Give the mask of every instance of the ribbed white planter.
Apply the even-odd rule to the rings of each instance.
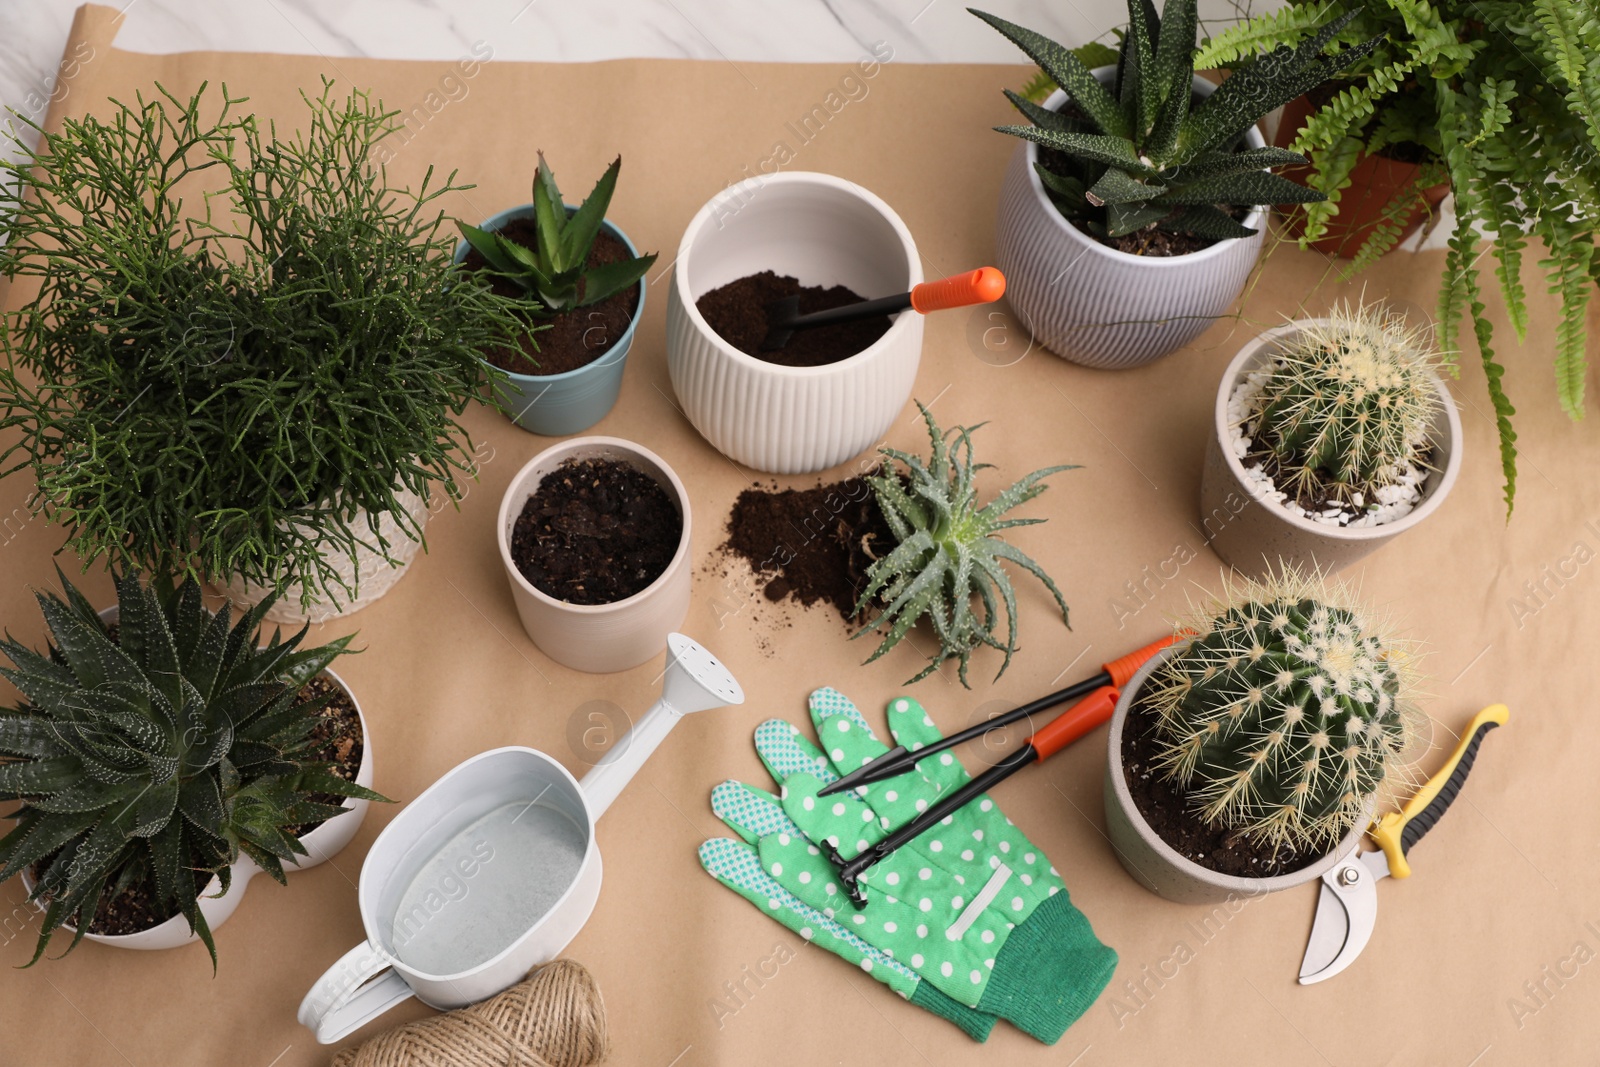
[[[354,599],[341,595],[337,604],[318,591],[314,591],[308,605],[302,604],[302,585],[297,581],[289,583],[264,618],[268,621],[292,625],[319,623],[352,614],[373,603],[393,588],[405,574],[421,546],[391,513],[379,516],[378,528],[389,545],[387,558],[373,547],[359,545],[353,558],[342,546],[330,545],[324,556],[343,580],[358,591]],[[268,590],[232,575],[220,588],[234,605],[248,610],[266,596]],[[426,500],[405,488],[396,488],[397,500],[421,531],[430,515]],[[360,539],[373,545],[377,542],[368,525],[367,514],[363,509],[350,522]]]
[[[1358,561],[1399,534],[1418,525],[1440,507],[1458,479],[1462,461],[1462,429],[1457,409],[1442,378],[1429,372],[1439,400],[1430,434],[1433,468],[1423,485],[1423,497],[1410,513],[1394,521],[1370,527],[1340,528],[1290,513],[1274,501],[1255,495],[1264,490],[1262,483],[1250,479],[1232,446],[1232,426],[1228,414],[1229,402],[1239,381],[1274,358],[1284,342],[1306,327],[1328,324],[1320,320],[1301,320],[1266,331],[1247,344],[1230,363],[1219,385],[1202,477],[1200,499],[1203,532],[1220,558],[1240,573],[1258,578],[1289,565],[1330,573]]]
[[[1007,279],[1007,299],[1036,341],[1071,361],[1096,368],[1129,368],[1151,362],[1189,343],[1229,309],[1242,291],[1263,247],[1268,217],[1265,209],[1255,209],[1242,223],[1258,232],[1252,237],[1220,241],[1201,251],[1174,257],[1141,257],[1109,248],[1067,221],[1050,201],[1034,166],[1040,153],[1037,144],[1020,141],[1002,182],[996,234],[996,263]],[[1062,106],[1068,95],[1060,89],[1044,103],[1052,111]],[[1217,86],[1197,76],[1194,91],[1207,97]],[[1249,147],[1263,147],[1261,132],[1252,127],[1245,135]],[[1103,82],[1115,75],[1112,66],[1094,71]]]
[[[859,354],[830,365],[805,368],[781,367],[741,352],[715,334],[695,306],[704,293],[763,269],[795,277],[804,285],[843,285],[869,299],[904,292],[923,281],[920,259],[908,228],[884,201],[856,184],[821,173],[794,172],[750,179],[723,190],[694,216],[680,244],[667,299],[667,359],[674,390],[690,422],[715,448],[742,465],[777,474],[809,473],[838,465],[878,443],[909,399],[920,359],[923,330],[921,314],[901,312],[884,336]]]
[[[497,539],[502,562],[522,625],[528,636],[548,658],[573,669],[593,673],[611,673],[635,667],[664,652],[668,635],[686,618],[691,594],[692,570],[690,558],[691,514],[687,491],[678,476],[658,455],[632,442],[603,435],[576,438],[552,447],[533,457],[512,479],[502,499],[497,522]],[[646,588],[626,599],[600,605],[580,605],[561,601],[536,588],[519,570],[511,554],[512,533],[527,500],[536,493],[542,480],[568,460],[605,459],[625,462],[655,480],[675,502],[682,520],[680,540],[667,569]]]
[[[349,844],[361,826],[369,804],[368,800],[344,798],[345,814],[329,819],[300,838],[308,853],[297,865],[285,863],[285,871],[305,870],[325,862]],[[165,950],[200,940],[180,913],[147,930],[125,935],[84,934],[85,939],[117,948],[140,950]],[[228,892],[220,897],[214,896],[218,883],[215,877],[205,887],[198,902],[199,909],[213,932],[232,915],[241,901],[250,880],[263,869],[242,852],[231,868],[231,882]],[[323,672],[348,694],[356,708],[361,727],[363,751],[355,783],[370,789],[373,781],[373,757],[371,732],[354,692],[329,668]],[[119,610],[114,606],[99,612],[105,622],[116,623]],[[27,871],[22,875],[25,886],[31,894],[35,884]],[[69,938],[76,928],[62,926]]]

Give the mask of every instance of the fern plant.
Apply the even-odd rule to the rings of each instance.
[[[1201,48],[1200,62],[1245,72],[1267,61],[1271,52],[1325,34],[1334,11],[1342,11],[1334,45],[1381,38],[1377,46],[1342,73],[1329,100],[1311,115],[1292,146],[1312,159],[1311,184],[1329,198],[1308,208],[1304,242],[1320,238],[1361,155],[1402,147],[1422,161],[1416,179],[1387,204],[1380,223],[1355,256],[1351,269],[1360,269],[1393,246],[1424,189],[1447,180],[1455,200],[1457,227],[1450,241],[1438,310],[1440,344],[1449,355],[1462,351],[1461,324],[1469,323],[1484,368],[1497,425],[1508,517],[1514,502],[1517,473],[1513,406],[1504,390],[1479,270],[1484,236],[1493,241],[1493,269],[1518,341],[1525,339],[1528,314],[1522,272],[1530,234],[1543,243],[1547,286],[1563,303],[1556,335],[1555,378],[1561,405],[1573,419],[1585,410],[1586,311],[1600,273],[1594,246],[1600,225],[1600,77],[1600,2],[1589,0],[1346,0],[1336,4],[1303,0],[1218,33]]]
[[[1271,147],[1239,150],[1244,135],[1264,114],[1317,85],[1364,52],[1357,47],[1334,57],[1322,57],[1323,48],[1343,24],[1337,22],[1295,49],[1284,48],[1275,58],[1227,81],[1203,101],[1193,102],[1196,0],[1169,0],[1161,17],[1149,0],[1128,0],[1129,24],[1121,42],[1116,76],[1110,89],[1100,83],[1076,54],[1040,34],[984,12],[969,9],[1021,48],[1051,79],[1066,90],[1077,113],[1051,111],[1008,89],[1005,95],[1032,124],[996,127],[1054,151],[1053,162],[1037,161],[1035,168],[1058,211],[1099,238],[1117,238],[1149,228],[1215,240],[1252,236],[1256,232],[1219,207],[1297,203],[1322,199],[1322,194],[1269,172],[1271,167],[1306,162],[1301,155]]]
[[[298,700],[305,685],[347,649],[348,636],[319,647],[300,648],[306,632],[260,644],[260,623],[274,598],[270,596],[231,625],[229,608],[207,612],[197,582],[144,586],[132,571],[116,576],[119,612],[115,638],[83,595],[62,575],[63,596],[36,594],[51,635],[43,655],[8,637],[0,645],[12,665],[0,672],[22,695],[23,703],[0,712],[0,798],[21,800],[13,828],[0,841],[0,882],[37,866],[38,877],[29,899],[46,905],[32,964],[62,926],[75,928],[69,952],[87,932],[102,901],[135,887],[158,915],[183,915],[216,962],[215,944],[197,899],[208,872],[216,876],[220,893],[229,889],[230,867],[243,852],[281,883],[284,864],[308,853],[291,828],[336,817],[345,809],[318,801],[319,794],[383,801],[383,796],[331,773],[330,764],[316,760],[313,733],[327,698]]]
[[[998,649],[1005,657],[996,676],[1003,674],[1018,646],[1015,592],[1002,563],[1009,561],[1037,577],[1051,593],[1066,624],[1069,610],[1055,582],[1034,559],[996,535],[1008,528],[1042,523],[1043,519],[1001,517],[1046,490],[1045,478],[1076,466],[1054,466],[1032,472],[982,506],[977,502],[976,473],[993,465],[975,462],[971,434],[982,425],[942,431],[927,408],[918,403],[932,443],[929,459],[884,446],[879,453],[890,461],[867,479],[896,545],[872,564],[853,614],[858,615],[876,606],[880,613],[852,637],[888,627],[879,645],[866,662],[873,662],[895,647],[923,617],[927,617],[940,644],[927,666],[906,684],[924,679],[948,659],[958,660],[960,682],[967,687],[970,655],[982,645]],[[1003,641],[994,634],[1003,605],[1008,633]]]

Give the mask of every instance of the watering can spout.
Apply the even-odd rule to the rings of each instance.
[[[593,818],[598,820],[648,758],[685,714],[744,703],[743,690],[728,670],[704,647],[682,634],[672,633],[669,638],[661,696],[643,717],[607,751],[598,763],[579,782]]]

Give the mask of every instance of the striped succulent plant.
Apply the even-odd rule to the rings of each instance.
[[[1195,0],[1169,0],[1159,17],[1151,0],[1128,0],[1129,19],[1111,86],[1103,85],[1075,53],[1038,33],[985,12],[969,9],[1017,45],[1071,98],[1072,112],[1051,111],[1008,89],[1006,95],[1033,125],[1007,125],[996,128],[1054,151],[1050,164],[1035,164],[1040,179],[1059,210],[1101,238],[1121,237],[1150,227],[1216,240],[1255,234],[1221,207],[1313,202],[1326,197],[1270,172],[1270,167],[1307,162],[1301,155],[1274,147],[1240,148],[1245,134],[1264,114],[1317,86],[1376,45],[1370,41],[1327,57],[1321,53],[1352,16],[1339,17],[1295,48],[1284,46],[1235,74],[1203,101],[1192,100],[1197,18]]]
[[[0,647],[13,666],[0,672],[22,695],[22,704],[0,711],[0,798],[21,800],[14,826],[0,841],[0,882],[31,868],[37,875],[31,898],[47,907],[32,962],[39,960],[56,929],[76,927],[70,950],[86,933],[103,899],[137,886],[156,914],[183,915],[216,960],[214,941],[197,901],[209,873],[224,893],[229,887],[229,869],[242,852],[283,883],[283,864],[307,853],[292,829],[338,816],[343,807],[316,801],[317,794],[380,800],[384,797],[333,774],[328,764],[315,760],[312,732],[326,698],[298,701],[305,685],[347,649],[348,636],[319,647],[300,648],[305,632],[259,644],[260,620],[275,598],[269,597],[230,626],[230,610],[207,611],[197,582],[145,586],[132,571],[116,577],[119,613],[114,634],[79,591],[62,575],[64,595],[36,594],[50,632],[48,652],[39,654],[7,636]]]

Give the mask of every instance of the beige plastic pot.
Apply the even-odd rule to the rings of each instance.
[[[514,476],[503,497],[498,515],[497,536],[500,554],[524,630],[532,641],[552,660],[571,668],[596,674],[627,670],[659,655],[670,633],[685,619],[690,599],[692,573],[690,563],[691,513],[686,489],[676,474],[658,455],[634,443],[615,437],[587,436],[566,441],[537,454]],[[563,602],[537,589],[518,569],[511,554],[511,533],[527,500],[536,492],[543,478],[566,461],[600,458],[626,462],[655,480],[673,498],[683,521],[678,547],[666,570],[647,588],[621,601],[602,605],[580,605]]]
[[[1307,327],[1325,324],[1327,319],[1300,320],[1262,333],[1240,351],[1223,374],[1214,406],[1213,431],[1208,442],[1200,492],[1202,530],[1219,558],[1243,574],[1256,578],[1289,565],[1331,573],[1356,562],[1401,533],[1419,524],[1440,507],[1459,477],[1462,460],[1462,430],[1457,408],[1440,376],[1429,373],[1440,400],[1430,434],[1435,469],[1427,475],[1422,498],[1411,512],[1395,521],[1368,527],[1349,528],[1327,525],[1287,511],[1261,494],[1261,483],[1251,481],[1232,446],[1232,425],[1228,414],[1229,400],[1241,379],[1271,361],[1285,342]]]
[[[1368,820],[1363,817],[1325,856],[1297,871],[1272,877],[1250,878],[1227,875],[1205,868],[1177,852],[1148,825],[1128,789],[1123,772],[1122,737],[1128,714],[1150,674],[1185,644],[1163,650],[1144,664],[1124,687],[1110,723],[1104,793],[1107,833],[1118,861],[1139,884],[1164,898],[1185,904],[1216,903],[1244,900],[1314,881],[1355,848]]]

